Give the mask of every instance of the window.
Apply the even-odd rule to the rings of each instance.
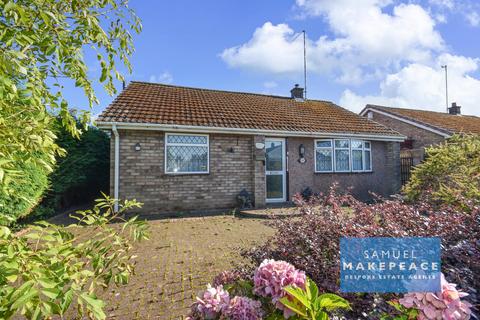
[[[191,174],[196,173],[209,173],[209,139],[208,135],[175,134],[166,134],[165,139],[165,172],[174,174],[181,173]]]
[[[333,172],[333,151],[332,140],[315,140],[315,172]]]
[[[350,140],[346,139],[341,139],[343,140],[334,140],[335,142],[335,171],[338,172],[346,172],[350,171]]]
[[[371,142],[360,140],[340,139],[328,140],[315,140],[315,172],[367,172],[372,170],[371,159]]]
[[[370,171],[372,170],[371,159],[371,143],[365,141],[364,144],[364,171]]]

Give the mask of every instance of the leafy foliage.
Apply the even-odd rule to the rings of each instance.
[[[63,1],[49,0],[0,0],[0,175],[1,192],[14,193],[10,184],[20,172],[16,170],[17,164],[31,163],[52,172],[55,156],[63,151],[55,142],[56,137],[52,129],[53,118],[58,114],[64,127],[77,138],[82,131],[77,128],[75,119],[69,111],[69,105],[62,93],[62,85],[67,81],[72,81],[87,97],[90,107],[98,102],[93,87],[94,80],[89,78],[88,69],[84,59],[85,52],[96,54],[100,75],[97,80],[110,95],[115,93],[114,80],[122,81],[123,77],[118,70],[117,64],[130,71],[129,57],[133,51],[131,31],[139,33],[141,26],[140,21],[129,7],[127,0],[67,0]],[[89,112],[77,114],[84,128],[89,121]],[[46,157],[35,158],[35,152],[45,153]]]
[[[329,320],[328,312],[331,312],[337,309],[349,309],[350,307],[348,301],[337,295],[329,293],[320,294],[317,285],[311,279],[307,278],[305,289],[297,288],[299,287],[289,286],[283,289],[290,295],[281,299],[280,302],[297,314],[297,318],[301,319],[318,320]]]
[[[187,320],[219,319],[240,320],[255,320],[266,319],[271,320],[294,319],[329,320],[328,314],[338,309],[350,309],[348,301],[334,294],[327,293],[319,294],[319,289],[312,279],[305,278],[304,271],[296,269],[285,261],[265,260],[256,269],[252,275],[239,270],[225,271],[215,277],[213,287],[209,284],[192,305]]]
[[[427,148],[427,157],[425,161],[414,169],[409,182],[404,188],[404,192],[408,200],[413,201],[426,201],[434,205],[440,205],[445,204],[457,206],[462,210],[468,211],[472,205],[480,205],[480,136],[468,135],[455,135],[446,142],[440,145]]]
[[[479,278],[480,270],[478,261],[480,261],[478,236],[480,232],[480,208],[472,206],[468,215],[451,207],[447,207],[440,211],[427,204],[414,205],[395,200],[387,200],[369,204],[358,201],[349,195],[338,195],[334,185],[328,194],[313,197],[307,201],[298,196],[302,216],[275,220],[271,222],[276,231],[275,235],[262,246],[243,253],[257,264],[266,259],[284,260],[305,271],[310,278],[317,283],[320,291],[338,293],[340,272],[339,239],[343,237],[382,237],[437,236],[442,239],[442,269],[459,283],[458,278],[465,278],[464,288],[480,286]],[[365,294],[359,295],[343,295],[352,303],[353,309],[368,312],[372,306],[373,296]],[[452,254],[458,255],[452,258]]]
[[[114,212],[113,207],[117,200],[106,197],[99,199],[93,209],[79,212],[75,216],[81,226],[88,226],[90,232],[81,238],[76,235],[75,231],[78,226],[74,225],[66,227],[58,226],[43,222],[36,223],[23,235],[14,235],[8,227],[0,227],[0,318],[7,319],[21,315],[31,319],[45,319],[57,315],[64,317],[69,312],[77,312],[80,317],[86,316],[92,319],[105,319],[104,302],[97,297],[98,290],[108,287],[112,282],[118,285],[127,283],[134,270],[134,258],[131,252],[133,242],[149,238],[146,224],[133,218],[129,220],[122,219],[121,214],[126,210],[141,206],[137,201],[125,201],[120,204],[120,211]],[[122,221],[121,226],[115,226],[112,222]]]
[[[22,173],[21,175],[11,182],[10,187],[12,192],[8,194],[0,192],[0,225],[9,225],[15,222],[19,218],[24,217],[31,212],[31,208],[35,206],[48,186],[47,171],[43,168],[30,163],[25,164],[17,164],[16,170]]]
[[[382,315],[380,319],[383,320],[413,320],[417,319],[418,315],[418,310],[413,308],[407,308],[405,307],[397,301],[393,300],[388,302],[389,305],[393,307],[396,311],[394,315],[386,314]]]
[[[58,210],[67,208],[73,205],[86,203],[93,200],[98,193],[108,191],[109,183],[109,156],[110,149],[108,136],[103,131],[91,126],[77,139],[67,132],[64,127],[59,124],[58,126],[56,143],[66,151],[66,156],[57,158],[57,163],[53,171],[49,176],[50,187],[39,206],[34,211],[35,216],[46,216]]]

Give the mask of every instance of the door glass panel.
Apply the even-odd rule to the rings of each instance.
[[[266,177],[266,181],[267,199],[279,199],[283,198],[283,175],[281,174],[276,174],[274,175],[267,175]]]
[[[282,171],[283,169],[283,163],[282,156],[283,150],[281,141],[270,141],[266,142],[266,170],[269,171]]]

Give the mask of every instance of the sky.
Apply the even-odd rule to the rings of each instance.
[[[130,4],[142,21],[143,31],[133,39],[136,51],[132,57],[133,73],[126,76],[127,80],[155,82],[185,86],[288,96],[295,83],[303,84],[303,42],[302,29],[307,31],[307,98],[331,101],[358,113],[367,103],[445,112],[445,72],[441,65],[448,65],[449,102],[455,102],[462,106],[462,113],[480,116],[480,0],[413,0],[409,1],[381,0],[192,0],[159,1],[149,0],[132,0]],[[68,86],[65,93],[72,106],[83,109],[87,102],[80,92]],[[101,86],[95,85],[101,103],[92,110],[93,116],[99,113],[114,99],[103,92]],[[97,70],[93,66],[89,74],[94,78],[100,78]],[[94,57],[87,57],[87,64],[94,66]]]

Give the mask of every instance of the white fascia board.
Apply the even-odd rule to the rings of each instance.
[[[439,135],[445,138],[450,138],[452,135],[439,130],[437,130],[429,126],[423,125],[417,122],[413,121],[394,115],[390,113],[386,112],[373,108],[367,107],[367,108],[363,110],[359,115],[363,116],[369,111],[375,112],[389,117],[403,122],[417,127],[434,133]]]
[[[393,136],[386,135],[341,133],[319,132],[282,131],[278,130],[251,129],[245,128],[232,128],[212,127],[198,126],[176,125],[141,123],[104,122],[97,122],[97,126],[101,129],[111,129],[114,124],[118,130],[149,130],[160,131],[179,132],[202,133],[215,133],[234,134],[257,135],[263,135],[273,137],[302,137],[325,138],[339,137],[346,138],[352,138],[365,139],[379,141],[389,141],[402,142],[407,138],[401,135]]]

